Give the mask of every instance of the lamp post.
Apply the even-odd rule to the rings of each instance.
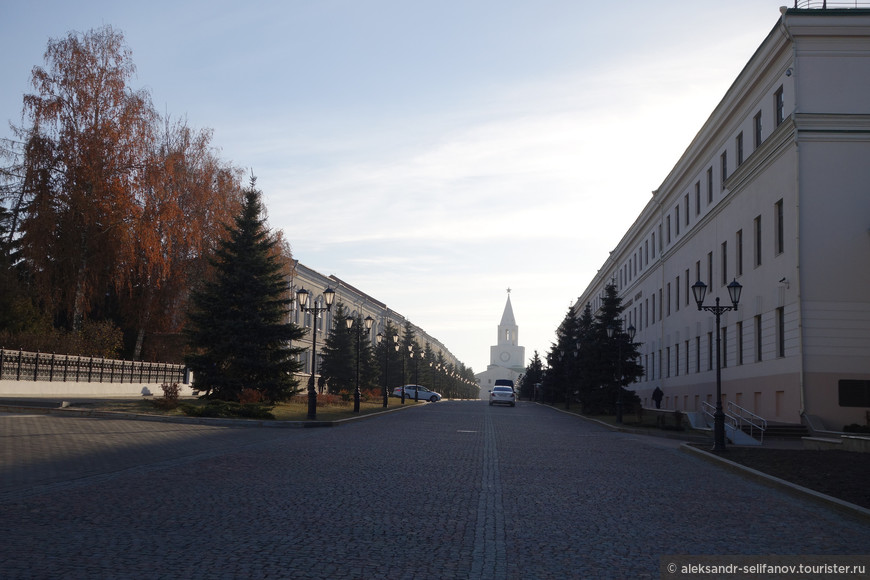
[[[354,401],[354,413],[359,413],[360,409],[360,400],[361,396],[360,385],[360,362],[361,354],[360,350],[362,329],[358,326],[357,329],[357,347],[356,370],[355,384]],[[368,315],[364,321],[366,331],[370,331],[374,320],[374,319]],[[354,320],[351,316],[346,319],[346,325],[349,331],[353,326]]]
[[[414,343],[408,345],[409,357],[414,359],[414,373],[415,381],[414,379],[415,393],[414,399],[416,403],[419,401],[418,380],[418,375],[417,371],[418,367],[417,362],[419,357],[415,358],[414,355]]]
[[[316,411],[317,395],[315,385],[316,361],[316,351],[317,319],[320,314],[325,311],[329,311],[334,300],[335,295],[335,291],[328,287],[323,293],[324,300],[327,306],[321,306],[314,300],[311,307],[307,307],[310,292],[303,288],[297,292],[297,298],[301,310],[312,313],[313,317],[312,322],[312,360],[311,375],[308,387],[308,408],[307,419],[316,419]]]
[[[713,451],[722,451],[726,450],[725,443],[724,414],[721,401],[721,377],[720,318],[722,313],[737,309],[742,290],[742,286],[734,279],[727,287],[732,306],[720,306],[720,298],[716,297],[715,306],[703,306],[704,300],[708,286],[699,280],[691,287],[699,310],[711,312],[715,315],[716,325],[716,400],[714,416],[714,442]]]
[[[400,350],[400,346],[398,343],[399,339],[398,334],[394,336],[394,345],[396,353],[401,351],[402,357],[402,365],[401,388],[401,404],[404,405],[405,401],[405,390],[404,386],[405,376],[405,359],[404,352]]]
[[[622,345],[623,341],[620,335],[624,333],[616,334],[617,328],[613,325],[607,326],[607,334],[609,338],[617,337],[618,351],[618,379],[617,383],[618,393],[616,405],[616,422],[620,425],[623,421],[623,387],[622,382],[624,378],[623,373]],[[636,331],[634,326],[630,325],[627,330],[629,342],[633,342]]]
[[[384,382],[383,389],[383,406],[384,408],[388,407],[388,348],[386,345],[384,347],[385,359]],[[377,343],[380,346],[384,338],[383,334],[379,332],[376,337]]]

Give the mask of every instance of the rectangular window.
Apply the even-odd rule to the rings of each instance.
[[[713,288],[713,281],[712,277],[713,267],[713,252],[709,252],[707,256],[707,285],[709,291]]]
[[[689,367],[690,361],[689,350],[689,342],[687,339],[684,344],[685,348],[684,347],[685,356],[684,354],[685,366],[685,375],[690,373]]]
[[[644,261],[648,266],[649,262],[649,242],[647,239],[644,243]]]
[[[754,317],[756,354],[756,362],[761,362],[763,349],[762,348],[762,320],[760,315]]]
[[[651,237],[652,257],[655,258],[656,254],[656,234],[652,232]]]
[[[721,264],[722,286],[726,285],[728,282],[727,257],[727,241],[721,243]]]
[[[738,277],[743,275],[743,237],[742,230],[738,230],[736,234],[736,274]]]
[[[777,338],[777,356],[782,359],[785,355],[785,336],[784,313],[784,308],[779,306],[776,310]]]
[[[680,364],[679,366],[680,358],[680,346],[678,342],[676,345],[675,343],[675,376],[679,376],[680,372]]]
[[[684,283],[685,287],[685,303],[687,307],[690,303],[690,298],[691,294],[690,285],[690,273],[689,269],[685,269],[685,279]]]
[[[688,228],[690,221],[690,213],[689,194],[687,193],[684,197],[684,208],[685,220],[685,224]]]
[[[697,261],[695,267],[696,265],[695,280],[700,282],[701,278],[701,264],[700,260],[698,261]]]
[[[678,237],[680,233],[680,207],[676,205],[675,210],[675,233]]]
[[[644,325],[645,327],[649,326],[649,299],[646,299],[645,302],[646,306],[645,310],[646,314],[646,316],[644,319]],[[653,299],[653,305],[654,303],[654,297]],[[654,319],[654,314],[653,317]]]
[[[870,380],[844,380],[838,380],[838,398],[839,406],[844,407],[870,407]]]
[[[757,267],[762,264],[762,231],[761,216],[757,216],[754,220],[754,266]]]
[[[675,297],[676,311],[680,311],[680,278],[681,277],[677,276],[675,286]]]
[[[708,366],[707,370],[713,370],[714,361],[713,360],[713,354],[714,340],[712,332],[707,332],[708,352]]]
[[[671,375],[671,364],[670,347],[666,347],[666,377],[670,377]]]
[[[776,253],[780,254],[784,252],[784,229],[783,206],[783,200],[781,199],[775,203],[775,217],[776,239]]]
[[[666,236],[667,244],[671,244],[671,217],[669,214],[666,218]]]
[[[701,192],[700,181],[695,183],[695,198],[696,212],[696,216],[700,215],[701,207],[700,199],[701,201],[700,192]]]
[[[713,199],[713,174],[712,167],[708,168],[706,173],[707,189],[707,203],[712,205]]]
[[[662,312],[663,308],[662,303],[663,296],[662,295],[662,289],[660,289],[659,292],[659,301],[658,299],[659,307],[659,321],[661,321],[663,316]]]
[[[737,359],[736,363],[738,366],[744,364],[743,355],[743,322],[736,322],[737,342]]]
[[[780,86],[777,90],[774,95],[775,126],[778,127],[781,125],[784,120],[784,97],[783,86]]]
[[[696,342],[695,355],[696,359],[695,370],[696,374],[701,372],[701,351],[700,340],[701,340],[700,336],[696,336]]]
[[[740,132],[737,136],[735,141],[736,151],[736,163],[738,167],[742,164],[744,160],[743,141],[743,132]]]
[[[720,156],[721,170],[721,174],[720,189],[723,190],[725,189],[725,182],[728,176],[727,154],[727,150],[722,152]]]
[[[666,298],[667,302],[667,308],[666,315],[669,316],[671,315],[671,285],[672,284],[668,283],[666,288],[667,290],[667,294]]]
[[[755,150],[762,144],[762,113],[759,111],[754,118],[754,142],[753,144]]]

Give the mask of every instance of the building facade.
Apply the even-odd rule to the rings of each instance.
[[[575,305],[578,316],[588,302],[595,311],[606,284],[614,282],[623,300],[625,324],[635,326],[646,376],[632,386],[647,406],[656,387],[664,390],[663,408],[698,411],[715,397],[715,317],[698,310],[690,288],[698,279],[708,285],[707,306],[717,298],[730,305],[726,286],[735,279],[744,287],[738,308],[721,316],[722,402],[730,401],[773,422],[808,422],[831,430],[870,420],[870,97],[870,9],[847,9],[783,9],[778,21]]]
[[[372,316],[374,322],[366,338],[375,348],[378,332],[385,335],[388,321],[402,333],[406,322],[405,317],[391,309],[385,304],[333,275],[326,276],[296,261],[293,275],[291,279],[291,296],[295,297],[297,291],[304,288],[312,294],[310,300],[315,300],[323,306],[323,293],[328,287],[336,292],[335,301],[331,310],[321,314],[317,321],[317,364],[319,370],[320,358],[327,334],[334,326],[335,305],[342,302],[351,318]],[[313,313],[302,311],[294,299],[290,312],[291,322],[307,330],[306,337],[294,344],[307,350],[299,359],[303,366],[300,376],[303,385],[311,373],[311,349],[314,337],[312,331],[314,320]],[[435,355],[441,354],[447,363],[456,367],[460,367],[460,361],[446,348],[444,344],[421,328],[411,323],[414,335],[418,343],[422,346],[429,344]]]

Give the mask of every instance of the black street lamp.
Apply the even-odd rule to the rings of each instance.
[[[606,330],[609,338],[617,337],[618,351],[618,379],[617,383],[618,393],[616,404],[616,422],[621,425],[623,421],[623,388],[622,381],[624,380],[623,371],[622,348],[623,339],[616,334],[617,327],[609,325]],[[626,330],[629,342],[633,342],[636,331],[635,326],[631,325]]]
[[[415,358],[414,355],[414,344],[408,344],[409,357],[414,359],[414,378],[415,394],[414,398],[415,402],[419,402],[418,377],[418,359],[424,356],[424,354],[422,351],[418,353],[419,356]]]
[[[383,407],[387,409],[388,405],[388,347],[384,345],[385,359],[384,381],[383,390]],[[376,337],[377,343],[379,345],[381,344],[384,338],[383,334],[379,332]]]
[[[396,352],[401,352],[402,356],[402,365],[401,388],[401,404],[404,405],[405,403],[405,390],[404,386],[405,376],[405,359],[404,352],[400,350],[400,346],[398,343],[399,339],[398,334],[394,336],[394,346]]]
[[[297,292],[297,298],[301,311],[313,313],[312,330],[312,360],[311,375],[308,387],[308,408],[307,419],[316,419],[316,411],[317,395],[315,385],[316,361],[316,349],[317,319],[320,314],[325,311],[329,311],[334,300],[335,295],[335,291],[328,287],[323,293],[323,296],[326,306],[320,306],[315,300],[311,307],[307,307],[310,292],[303,288]]]
[[[362,330],[358,326],[357,331],[357,347],[356,370],[354,401],[354,413],[359,413],[360,409],[360,400],[361,396],[360,385],[360,359],[361,355],[360,351],[361,337]],[[366,331],[369,332],[374,321],[373,317],[367,316],[364,321]],[[352,328],[355,320],[349,316],[346,320],[346,324],[348,331]]]
[[[721,355],[720,318],[722,313],[737,309],[742,290],[742,286],[735,279],[726,287],[733,306],[720,306],[720,298],[716,297],[716,306],[703,306],[704,300],[708,286],[699,280],[691,287],[699,310],[711,312],[715,315],[716,323],[716,400],[714,416],[714,442],[713,451],[722,451],[726,450],[725,441],[724,414],[721,399]]]

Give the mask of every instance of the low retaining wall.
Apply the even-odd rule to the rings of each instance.
[[[121,398],[151,396],[160,397],[164,395],[160,383],[146,383],[88,382],[28,381],[0,380],[0,397],[7,398],[46,398],[50,397],[65,398],[86,398],[90,397],[103,398]],[[190,384],[180,384],[180,396],[195,396]]]

